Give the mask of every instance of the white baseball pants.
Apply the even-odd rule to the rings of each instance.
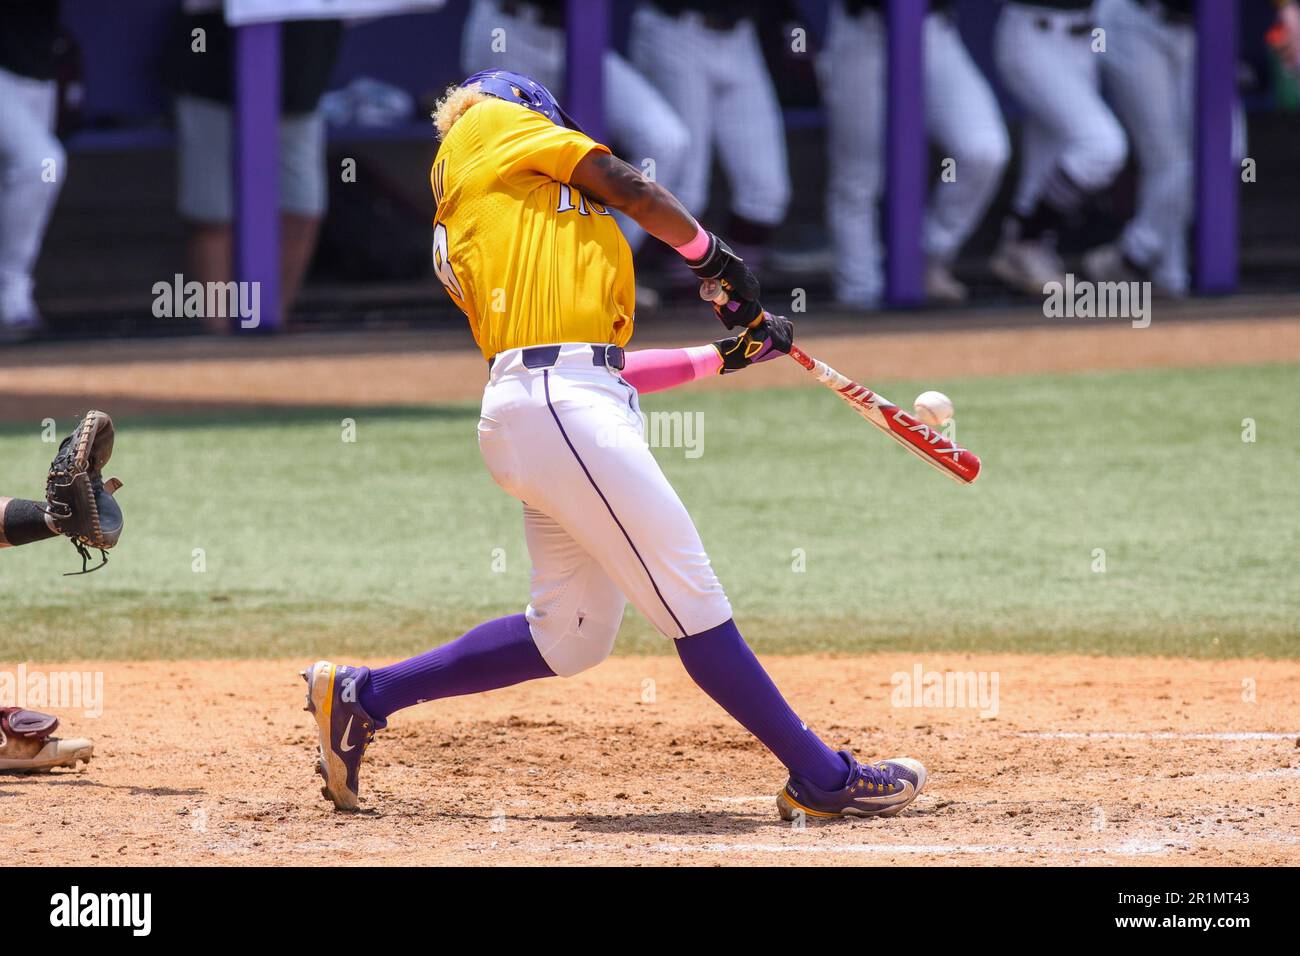
[[[478,431],[479,447],[492,477],[505,491],[524,502],[524,530],[533,567],[530,603],[525,612],[540,653],[557,676],[569,676],[596,665],[611,652],[627,599],[664,635],[673,639],[703,632],[732,618],[731,606],[713,570],[691,518],[645,444],[636,391],[614,370],[593,364],[590,344],[538,347],[559,352],[551,366],[529,368],[535,349],[509,349],[495,357],[485,391]]]
[[[996,26],[994,53],[1001,80],[1027,113],[1022,128],[1022,164],[1014,201],[1015,209],[1022,214],[1033,210],[1053,169],[1059,165],[1083,192],[1095,192],[1110,184],[1121,169],[1128,153],[1123,129],[1100,94],[1100,60],[1109,54],[1093,53],[1091,34],[1070,32],[1072,28],[1092,23],[1089,12],[1065,11],[1010,1],[1004,8]]]
[[[629,45],[632,61],[656,86],[685,122],[690,141],[681,177],[673,183],[660,179],[688,209],[701,214],[707,205],[714,147],[729,182],[733,213],[754,222],[775,227],[784,217],[791,195],[783,118],[752,21],[745,20],[729,31],[709,29],[699,15],[689,12],[673,17],[644,4],[633,15]]]
[[[1140,171],[1136,214],[1123,231],[1120,247],[1136,262],[1149,266],[1158,285],[1174,294],[1185,294],[1188,288],[1188,233],[1194,210],[1196,39],[1193,25],[1167,21],[1133,0],[1099,0],[1097,7],[1098,23],[1107,30],[1108,52],[1101,61],[1106,88],[1132,140]],[[1244,155],[1244,119],[1239,104],[1234,114],[1234,156]]]
[[[878,236],[878,205],[884,177],[885,80],[885,24],[882,16],[872,9],[850,18],[838,2],[832,6],[826,50],[818,65],[829,116],[830,181],[827,196],[827,214],[837,254],[835,281],[837,298],[845,302],[873,305],[883,293],[882,251]],[[923,42],[926,118],[929,134],[955,163],[955,181],[934,184],[924,227],[925,252],[934,259],[949,262],[979,223],[994,196],[1010,154],[1009,137],[993,91],[970,56],[951,17],[932,13],[925,20]]]
[[[57,88],[55,82],[30,78],[0,69],[0,321],[21,321],[36,314],[32,297],[32,274],[49,217],[55,205],[66,173],[65,152],[53,133],[57,104]],[[46,174],[52,168],[53,178]]]
[[[621,56],[611,50],[603,58],[604,105],[608,130],[621,158],[644,171],[652,172],[654,179],[675,193],[691,143],[686,126],[659,91]],[[565,38],[563,30],[541,23],[537,16],[509,16],[492,0],[474,0],[462,34],[462,66],[468,74],[487,69],[506,69],[532,76],[563,101],[565,74]],[[635,221],[616,211],[615,216],[632,250],[637,250],[647,234]]]

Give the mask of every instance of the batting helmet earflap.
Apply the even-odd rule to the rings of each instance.
[[[460,85],[463,89],[478,84],[485,93],[497,98],[520,104],[544,116],[554,123],[582,132],[581,128],[560,106],[556,99],[545,86],[524,74],[501,70],[485,70],[473,74]]]

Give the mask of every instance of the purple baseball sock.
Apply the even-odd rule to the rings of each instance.
[[[359,695],[359,703],[375,720],[384,720],[395,711],[426,701],[481,692],[554,675],[537,649],[524,614],[516,614],[481,624],[449,643],[393,665],[372,670]]]
[[[731,619],[713,629],[675,640],[676,648],[689,675],[702,689],[767,747],[796,776],[824,790],[837,790],[844,786],[849,771],[844,760],[805,725],[789,706],[743,638]]]

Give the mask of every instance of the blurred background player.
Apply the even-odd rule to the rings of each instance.
[[[956,162],[934,184],[921,222],[930,302],[960,301],[965,279],[985,301],[999,301],[988,268],[1035,295],[1064,269],[1051,236],[1079,209],[1059,248],[1091,248],[1082,271],[1099,278],[1145,274],[1167,292],[1187,287],[1187,170],[1196,164],[1195,133],[1165,92],[1189,86],[1187,0],[1104,0],[1095,13],[1110,29],[1105,53],[1093,51],[1089,5],[1078,0],[939,0],[922,34],[926,111],[898,119],[908,129],[924,123],[938,157]],[[788,285],[862,309],[878,304],[885,243],[875,205],[882,192],[884,7],[880,0],[800,0],[796,15],[781,2],[622,0],[609,6],[608,47],[579,71],[602,69],[613,146],[711,217],[755,268],[762,238],[780,221],[782,234],[769,263]],[[64,0],[60,5],[69,43],[58,73],[71,76],[77,48],[85,49],[83,107],[63,112],[59,132],[75,169],[71,181],[42,182],[41,203],[58,196],[34,275],[44,318],[70,336],[186,331],[173,318],[150,315],[147,289],[178,272],[205,282],[231,278],[231,30],[223,26],[218,0],[160,0],[107,7],[92,0]],[[320,225],[325,229],[313,267],[330,292],[292,314],[315,325],[405,324],[428,308],[427,197],[408,186],[436,148],[413,104],[432,101],[460,67],[520,67],[553,84],[567,81],[567,44],[592,40],[586,19],[570,23],[563,0],[464,0],[397,16],[369,18],[336,42],[337,24],[292,21],[281,28],[285,117],[279,134],[283,291],[292,300]],[[1256,145],[1260,182],[1238,190],[1242,289],[1288,287],[1295,261],[1294,114],[1300,91],[1294,71],[1297,6],[1277,5],[1278,28],[1263,42],[1275,9],[1271,0],[1239,5],[1241,34],[1236,72]],[[0,337],[23,338],[34,329],[30,268],[43,215],[0,215],[0,251],[23,245],[25,253],[0,252],[7,293],[0,297]],[[15,154],[61,153],[48,128],[5,96],[0,136],[1,204],[25,203],[34,193],[17,189]],[[356,102],[361,90],[387,90],[409,105],[362,117],[355,108],[330,110],[329,143],[363,165],[356,184],[327,174],[315,92],[327,84],[339,93],[335,104]],[[1004,242],[982,211],[998,177],[1000,125],[986,87],[1002,92],[1008,121],[1025,119],[1016,181],[998,192],[995,218],[1008,223]],[[1139,196],[1132,209],[1126,187],[1110,206],[1133,217],[1121,236],[1101,202],[1080,209],[1081,197],[1109,185],[1131,138]],[[51,36],[54,4],[0,2],[0,70],[37,50],[12,26],[20,10],[41,12]],[[662,282],[674,264],[624,216],[640,279]],[[800,24],[827,41],[815,62],[789,30]],[[302,0],[301,13],[350,8],[351,0]],[[309,55],[299,38],[310,34],[327,41]],[[1096,88],[1100,71],[1114,115],[1110,115]],[[327,182],[333,209],[322,224]],[[1122,28],[1125,15],[1150,29]],[[195,28],[203,29],[203,53],[195,49]],[[1204,255],[1227,257],[1227,242]],[[715,156],[725,175],[709,177]]]
[[[57,200],[66,172],[64,148],[54,134],[58,102],[56,67],[60,41],[60,0],[8,0],[0,5],[0,343],[28,338],[40,333],[43,323],[33,297],[33,271],[49,218]]]
[[[177,137],[178,206],[186,225],[185,279],[202,282],[230,282],[233,277],[233,183],[231,174],[233,78],[233,40],[219,0],[185,0],[172,45],[170,67]],[[285,23],[282,29],[281,114],[278,143],[281,247],[280,315],[288,316],[312,257],[327,202],[325,171],[325,123],[318,106],[338,54],[342,28],[337,20],[310,20]],[[211,332],[230,332],[229,319],[209,318]]]
[[[529,75],[563,98],[565,71],[565,0],[474,0],[462,36],[462,66],[467,74],[490,69],[504,69]],[[603,56],[604,108],[610,140],[628,162],[647,170],[646,161],[652,161],[653,178],[676,192],[691,144],[687,129],[672,106],[647,78],[614,50],[606,50]],[[617,212],[616,217],[634,254],[642,246],[646,233],[633,219]],[[638,286],[638,304],[656,298],[646,287]]]
[[[991,271],[1011,287],[1032,295],[1041,295],[1046,282],[1064,282],[1064,267],[1056,247],[1056,236],[1089,197],[1110,185],[1126,161],[1127,144],[1123,129],[1100,93],[1100,60],[1111,54],[1094,52],[1092,0],[1041,0],[1033,4],[1007,1],[997,23],[994,48],[996,64],[1003,84],[1025,111],[1021,132],[1022,158],[1012,209],[1004,224],[1002,238],[990,262]]]
[[[1195,0],[1098,0],[1096,10],[1099,25],[1106,31],[1107,53],[1101,57],[1105,88],[1128,132],[1138,164],[1137,211],[1116,242],[1097,247],[1083,257],[1083,272],[1094,281],[1152,281],[1160,293],[1180,298],[1189,290],[1188,241],[1194,209],[1194,180],[1196,81]],[[1244,154],[1244,118],[1239,108],[1234,113],[1234,156]]]
[[[702,211],[707,207],[714,150],[727,178],[732,212],[726,231],[733,248],[756,271],[761,268],[763,252],[786,213],[791,191],[783,117],[759,41],[755,20],[783,15],[786,4],[769,0],[655,0],[640,4],[632,16],[629,46],[632,62],[652,81],[681,117],[689,133],[690,145],[680,177],[663,181],[687,208]]]
[[[836,0],[831,9],[826,49],[822,63],[829,128],[829,183],[826,212],[836,251],[834,286],[836,302],[847,307],[876,308],[883,292],[883,273],[877,209],[884,178],[885,86],[885,24],[880,0]],[[967,299],[967,288],[951,273],[951,262],[982,218],[996,192],[1010,154],[1009,138],[995,95],[968,52],[951,16],[951,0],[936,0],[924,24],[923,42],[926,124],[944,156],[955,160],[955,180],[936,182],[930,197],[924,232],[927,298],[935,302],[954,303]]]

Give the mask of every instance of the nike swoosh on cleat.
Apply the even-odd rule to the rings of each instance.
[[[855,799],[871,803],[892,805],[910,800],[916,793],[915,786],[908,781],[898,781],[903,784],[905,789],[899,793],[891,795],[881,795],[877,796],[866,795]]]
[[[340,751],[344,753],[352,751],[356,746],[349,743],[350,734],[354,718],[350,716],[342,737],[339,747]]]

